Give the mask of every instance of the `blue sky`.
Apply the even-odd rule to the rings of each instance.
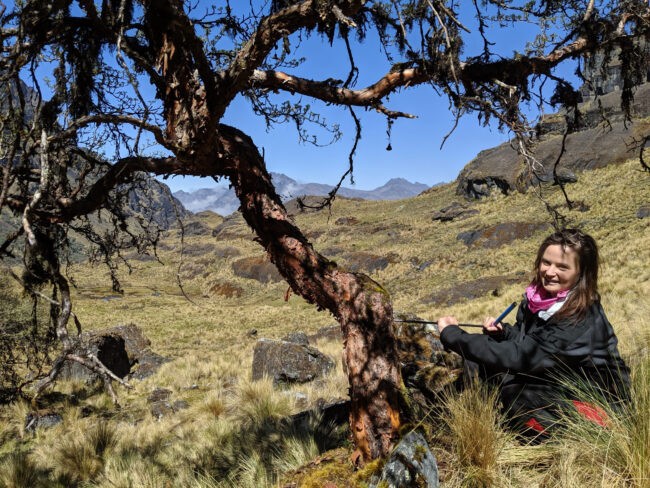
[[[355,112],[362,122],[363,134],[355,155],[354,186],[347,178],[343,185],[369,191],[382,185],[392,178],[400,177],[430,185],[454,180],[461,169],[481,151],[507,141],[510,135],[499,132],[495,127],[480,127],[476,114],[465,115],[442,149],[440,143],[455,123],[446,97],[438,94],[429,86],[418,86],[393,94],[384,103],[387,108],[417,115],[417,119],[397,119],[392,126],[391,151],[386,150],[388,143],[386,118],[378,113],[358,108]],[[299,142],[295,127],[291,124],[280,124],[268,130],[262,118],[254,115],[247,102],[241,96],[229,107],[223,122],[238,127],[251,136],[265,156],[269,171],[283,173],[300,182],[337,183],[348,166],[348,155],[354,139],[354,124],[346,108],[329,106],[317,101],[280,92],[275,101],[290,100],[309,104],[330,123],[340,124],[344,136],[336,143],[322,148]],[[292,44],[293,55],[307,59],[297,70],[288,70],[292,74],[318,80],[329,78],[346,79],[349,69],[347,57],[342,41],[332,45],[318,35],[313,35],[299,44]],[[369,33],[365,44],[354,43],[352,47],[360,75],[354,88],[362,88],[377,81],[390,67],[381,51],[378,40]],[[516,50],[521,52],[536,30],[526,25],[515,28],[494,28],[486,33],[495,43],[493,51],[509,57]],[[471,2],[465,2],[461,8],[460,21],[472,31],[465,45],[464,57],[479,55],[482,44],[477,31]],[[174,192],[180,190],[190,191],[217,186],[211,178],[176,177],[163,180]],[[52,65],[46,62],[40,69],[39,76],[51,76]],[[153,93],[146,80],[142,76],[143,90]],[[248,2],[232,3],[241,8],[247,8]],[[204,0],[199,5],[223,3]]]
[[[509,139],[509,135],[500,132],[494,127],[481,127],[475,114],[466,115],[441,149],[443,137],[453,128],[454,121],[446,97],[442,97],[429,86],[418,86],[393,95],[384,103],[389,109],[416,114],[418,119],[398,119],[392,126],[391,151],[385,150],[388,144],[386,118],[376,112],[357,109],[363,128],[362,138],[355,155],[354,186],[347,178],[343,185],[364,190],[374,189],[396,176],[430,185],[454,180],[461,169],[482,150],[495,146]],[[354,124],[345,108],[328,106],[305,97],[299,98],[280,92],[276,100],[291,99],[309,103],[331,123],[340,123],[344,136],[336,143],[326,147],[317,147],[299,142],[295,127],[291,124],[280,124],[267,131],[263,119],[254,115],[243,99],[236,100],[227,111],[224,122],[236,126],[248,133],[263,152],[269,170],[282,173],[303,183],[312,182],[335,184],[348,167],[348,155],[354,138]],[[346,78],[349,68],[343,45],[330,47],[327,41],[315,35],[300,45],[295,54],[305,56],[307,61],[298,69],[290,72],[313,79]],[[353,45],[355,60],[361,71],[355,88],[362,88],[376,81],[389,67],[377,41],[370,36],[365,43]],[[504,55],[511,55],[515,49],[522,51],[533,29],[521,26],[516,29],[508,28],[495,29],[488,33],[497,43],[493,50]],[[211,179],[176,177],[165,180],[173,191],[181,190],[190,191],[217,185]],[[477,55],[483,43],[478,39],[472,11],[464,6],[461,21],[472,30],[472,38],[466,43],[465,56]]]

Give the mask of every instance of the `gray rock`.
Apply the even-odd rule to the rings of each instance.
[[[308,382],[323,376],[334,367],[334,361],[313,347],[306,345],[260,338],[254,349],[252,372],[252,380],[262,379],[265,375],[271,378],[276,385]]]
[[[153,352],[150,347],[151,343],[136,324],[125,324],[101,330],[86,332],[81,335],[76,349],[78,353],[89,352],[93,354],[110,370],[118,377],[125,378],[143,379],[155,373],[161,365],[171,360]],[[89,382],[99,379],[98,375],[81,364],[74,362],[67,362],[62,371],[62,377],[78,379]]]
[[[155,374],[163,364],[171,361],[171,359],[162,356],[149,350],[145,353],[143,353],[134,366],[130,376],[132,379],[142,380]]]
[[[637,218],[642,219],[650,217],[650,204],[645,204],[640,207],[637,212]]]
[[[546,223],[516,222],[504,222],[486,228],[462,232],[457,235],[457,240],[464,242],[467,246],[494,249],[510,243],[516,240],[530,237],[533,234],[545,230],[549,230],[550,226]]]
[[[188,408],[189,404],[183,400],[171,401],[172,390],[161,388],[155,388],[148,397],[148,401],[151,405],[150,408],[151,415],[159,420],[163,417],[177,412],[180,410]]]
[[[437,212],[433,214],[432,219],[434,221],[446,222],[456,220],[462,220],[479,213],[479,211],[475,209],[471,209],[457,202],[454,202],[448,206],[441,209]]]
[[[541,167],[534,174],[510,142],[480,152],[460,173],[457,179],[457,194],[473,199],[483,198],[495,191],[505,194],[515,191],[523,191],[540,180],[553,181],[552,174],[562,142],[562,134],[566,127],[564,113],[548,115],[539,128],[539,139],[532,150]],[[565,183],[575,181],[577,172],[622,163],[634,156],[629,147],[629,141],[634,134],[633,130],[635,126],[626,121],[620,107],[620,91],[601,96],[597,101],[591,101],[581,105],[582,124],[575,127],[566,139],[565,152],[558,168]],[[636,87],[632,109],[633,121],[647,117],[650,113],[650,82]],[[603,125],[603,114],[607,116],[609,122]]]
[[[37,429],[50,428],[60,423],[64,420],[61,415],[55,412],[49,411],[42,411],[38,412],[29,412],[26,417],[25,422],[25,431],[34,433]]]
[[[390,456],[383,469],[379,479],[370,484],[370,488],[438,488],[439,484],[436,458],[431,451],[425,438],[419,432],[410,432],[400,442]]]
[[[128,355],[126,351],[124,339],[120,336],[106,331],[93,331],[88,333],[84,333],[79,337],[79,341],[74,350],[77,355],[91,354],[98,358],[110,371],[120,378],[123,378],[130,372],[131,366]],[[62,378],[69,379],[75,379],[91,383],[101,378],[98,374],[75,361],[67,361],[64,366],[61,373]]]
[[[300,331],[296,331],[290,333],[281,339],[284,341],[294,343],[294,344],[309,345],[309,339],[306,333]]]
[[[333,325],[321,327],[314,333],[308,336],[310,343],[312,343],[320,340],[333,341],[342,341],[343,337],[340,324],[333,324]]]

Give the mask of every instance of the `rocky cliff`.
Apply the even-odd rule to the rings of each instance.
[[[638,152],[632,141],[648,134],[650,130],[650,82],[637,86],[632,107],[632,120],[626,120],[620,108],[620,91],[615,91],[581,104],[579,108],[581,115],[580,124],[573,128],[566,140],[565,152],[558,167],[559,176],[569,180],[575,179],[575,172],[620,163],[635,156]],[[532,153],[542,166],[533,173],[522,157],[509,142],[481,152],[462,170],[457,179],[457,193],[470,198],[480,198],[488,195],[493,191],[499,191],[506,194],[515,190],[522,191],[539,181],[553,181],[553,169],[561,150],[562,135],[566,129],[566,112],[561,111],[543,118],[538,127],[538,138]]]

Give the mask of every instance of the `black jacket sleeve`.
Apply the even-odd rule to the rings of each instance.
[[[468,359],[484,365],[495,371],[508,371],[512,373],[530,373],[541,372],[569,359],[572,363],[592,353],[590,328],[585,321],[578,324],[566,323],[539,323],[524,334],[521,333],[521,328],[526,326],[519,319],[515,326],[506,330],[504,339],[499,340],[485,335],[469,334],[455,326],[449,326],[444,329],[440,338],[444,346]],[[575,356],[576,349],[580,358]],[[518,319],[522,311],[520,307]]]

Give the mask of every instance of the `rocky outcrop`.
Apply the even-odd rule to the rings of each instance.
[[[620,92],[613,92],[580,105],[581,116],[568,135],[565,146],[565,152],[557,169],[561,182],[566,183],[576,181],[576,173],[583,170],[599,168],[611,164],[621,163],[637,155],[629,143],[636,137],[647,132],[650,122],[644,119],[650,116],[650,82],[637,87],[632,108],[632,121],[626,121],[620,107]],[[521,191],[538,182],[554,182],[553,170],[561,150],[562,136],[566,129],[566,112],[560,112],[543,118],[538,127],[538,139],[532,153],[541,165],[533,171],[509,142],[481,152],[462,170],[457,179],[457,193],[471,199],[481,198],[496,192],[507,194],[514,191]]]
[[[433,214],[431,219],[434,221],[447,222],[455,220],[463,220],[479,213],[478,209],[473,209],[458,202],[453,202],[448,206],[443,208]]]
[[[80,336],[77,348],[78,352],[89,352],[95,356],[111,371],[120,378],[126,378],[143,379],[152,375],[159,369],[161,365],[170,360],[159,355],[151,350],[151,342],[135,324],[126,324],[95,331],[85,332]],[[90,382],[97,380],[98,375],[77,362],[67,362],[61,374],[65,378],[72,378]]]
[[[254,349],[252,369],[252,380],[258,380],[266,376],[270,377],[275,385],[298,383],[305,383],[326,375],[334,366],[334,361],[316,349],[308,345],[267,339],[260,339]]]
[[[467,282],[455,284],[451,287],[442,289],[424,297],[420,301],[424,304],[438,306],[448,306],[465,301],[480,298],[489,294],[493,296],[500,296],[503,287],[518,283],[524,285],[529,281],[525,272],[519,272],[508,275],[503,275],[487,277]]]
[[[550,230],[549,224],[545,223],[517,222],[505,222],[490,226],[486,228],[461,232],[457,235],[457,239],[465,244],[469,247],[478,247],[490,249],[494,249],[511,243],[516,240],[527,238],[538,232]]]

